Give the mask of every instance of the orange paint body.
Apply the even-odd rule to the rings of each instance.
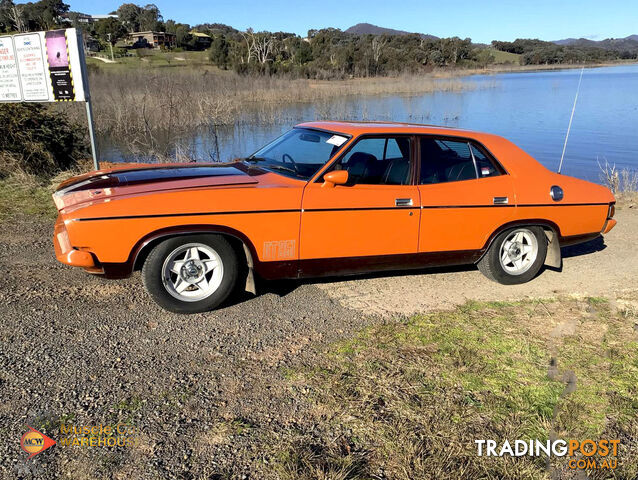
[[[473,252],[472,261],[479,258],[496,234],[508,225],[519,224],[541,225],[553,229],[563,243],[581,241],[611,229],[616,222],[609,218],[610,207],[615,201],[611,192],[603,186],[551,172],[509,141],[495,135],[419,125],[371,123],[311,122],[300,127],[333,132],[349,137],[333,157],[307,182],[271,172],[253,174],[239,163],[213,167],[211,171],[224,173],[189,177],[189,166],[181,164],[172,166],[185,174],[150,182],[133,178],[131,166],[90,173],[64,182],[54,196],[59,213],[54,236],[56,255],[59,261],[111,276],[125,276],[137,268],[146,248],[169,235],[206,231],[228,235],[244,243],[256,271],[266,278],[289,277],[332,273],[340,269],[304,268],[304,263],[333,259],[333,263],[348,259],[365,257],[389,260],[415,254],[439,254],[453,256],[454,252]],[[456,137],[481,144],[505,169],[504,175],[443,183],[417,185],[418,154],[413,164],[412,185],[337,185],[324,183],[322,176],[361,136],[370,134]],[[560,185],[565,197],[555,202],[550,196],[550,187]],[[495,205],[495,197],[507,197],[507,204]],[[396,206],[396,199],[410,200],[408,205]],[[118,176],[118,183],[112,183],[113,176]],[[138,168],[149,172],[149,166]]]

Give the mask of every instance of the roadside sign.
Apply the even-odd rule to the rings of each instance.
[[[73,28],[49,31],[33,32],[0,37],[0,102],[45,102],[78,101],[85,102],[88,120],[89,134],[95,169],[99,168],[88,82],[81,32]]]
[[[15,55],[15,50],[12,38],[8,36],[0,36],[0,101],[19,101],[22,97]]]
[[[41,38],[37,32],[32,34],[18,35],[14,36],[17,66],[23,95],[22,100],[27,101],[40,101],[45,102],[49,101],[49,88],[47,80],[45,61],[43,55]]]
[[[9,102],[46,102],[69,101],[86,101],[86,93],[83,54],[76,29],[61,29],[47,32],[34,32],[0,37],[0,101]]]

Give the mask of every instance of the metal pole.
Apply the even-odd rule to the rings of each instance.
[[[78,49],[80,57],[80,61],[83,83],[88,127],[93,161],[94,169],[99,171],[99,166],[97,145],[94,128],[93,115],[90,92],[89,83],[84,50],[84,45],[81,30],[77,29],[78,41]]]
[[[93,161],[94,169],[99,171],[99,162],[97,156],[97,148],[95,135],[94,128],[93,117],[92,106],[90,98],[87,98],[85,103],[87,115],[87,121],[89,132],[90,141]]]

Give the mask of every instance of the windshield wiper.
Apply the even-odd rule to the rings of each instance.
[[[295,170],[291,168],[283,166],[275,165],[265,165],[263,168],[275,170],[284,171],[295,174],[297,176],[299,176],[298,172]]]
[[[247,162],[252,162],[254,163],[267,161],[269,159],[267,159],[263,157],[249,157],[244,160]]]

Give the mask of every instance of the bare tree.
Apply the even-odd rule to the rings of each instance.
[[[246,32],[240,32],[246,44],[247,55],[245,63],[249,64],[252,58],[254,50],[255,37],[253,29],[249,28]],[[244,63],[244,59],[242,54],[241,59],[241,63]]]
[[[275,38],[267,33],[262,33],[255,35],[254,44],[255,54],[259,63],[264,64],[272,60],[273,55],[275,48]]]
[[[253,57],[261,64],[265,64],[272,60],[276,45],[275,38],[267,32],[260,33],[256,33],[251,29],[249,29],[245,32],[240,32],[246,43],[247,51],[247,56],[246,63],[250,63]]]
[[[20,32],[25,32],[26,30],[25,23],[23,18],[23,14],[22,7],[19,5],[13,4],[8,13],[10,21],[14,24],[17,31]]]
[[[372,40],[371,47],[372,51],[372,55],[375,67],[375,75],[378,71],[379,61],[383,52],[384,47],[388,43],[388,39],[384,37],[376,36]]]

